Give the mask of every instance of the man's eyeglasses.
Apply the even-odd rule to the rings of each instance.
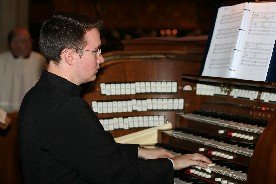
[[[99,48],[95,50],[90,51],[92,50],[84,50],[87,51],[97,54],[97,56],[100,56],[101,54],[101,49]]]

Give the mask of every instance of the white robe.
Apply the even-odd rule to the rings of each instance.
[[[10,52],[5,52],[0,55],[0,107],[8,112],[18,111],[22,100],[27,91],[31,89],[35,84],[38,80],[45,64],[45,60],[43,56],[36,52],[32,51],[29,58],[14,58]]]

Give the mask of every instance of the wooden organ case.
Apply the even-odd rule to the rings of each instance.
[[[241,183],[252,182],[259,172],[263,177],[265,171],[255,172],[261,164],[262,168],[269,165],[271,169],[267,181],[275,181],[275,165],[263,164],[261,158],[253,152],[261,135],[261,144],[274,146],[274,148],[265,150],[275,150],[275,143],[267,143],[268,138],[261,133],[267,132],[266,127],[271,127],[275,122],[276,93],[275,84],[271,83],[204,77],[195,77],[199,72],[203,55],[203,50],[194,52],[184,52],[179,44],[174,49],[167,51],[161,47],[156,50],[144,50],[140,42],[137,46],[133,45],[124,51],[111,52],[104,55],[106,61],[103,65],[95,82],[89,88],[84,98],[91,106],[98,116],[105,129],[111,132],[118,142],[129,143],[138,143],[146,145],[153,143],[157,146],[182,154],[197,152],[208,156],[216,165],[206,169],[194,167],[175,172],[175,183]],[[158,130],[157,139],[148,142],[147,135],[133,142],[132,137],[142,134],[149,134],[150,128],[164,126],[170,130]],[[269,131],[269,140],[275,140],[275,127],[273,132]],[[262,152],[258,143],[257,152]]]

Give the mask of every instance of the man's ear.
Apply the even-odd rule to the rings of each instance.
[[[61,59],[67,63],[68,65],[72,65],[74,60],[73,54],[73,50],[71,49],[64,49],[61,54]]]

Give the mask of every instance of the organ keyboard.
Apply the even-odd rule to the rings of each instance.
[[[176,170],[175,174],[176,178],[175,183],[184,181],[192,183],[246,183],[248,178],[247,174],[252,157],[259,138],[265,130],[267,125],[275,123],[274,119],[276,103],[272,100],[263,100],[262,94],[267,93],[273,96],[275,92],[274,84],[247,82],[249,81],[234,80],[214,79],[206,77],[206,79],[195,77],[184,76],[183,82],[183,86],[190,85],[193,91],[183,91],[183,97],[185,101],[185,107],[184,112],[176,113],[175,122],[172,122],[172,130],[159,130],[158,135],[157,146],[170,150],[176,153],[184,154],[197,152],[203,154],[211,159],[215,165],[208,168],[208,170],[196,167],[191,167],[180,172]],[[225,95],[211,95],[210,91],[202,94],[197,92],[198,83],[205,83],[206,86],[221,86],[227,91]],[[253,91],[258,94],[256,98],[237,97],[232,95],[231,89],[241,90]],[[270,177],[276,177],[275,175]]]

